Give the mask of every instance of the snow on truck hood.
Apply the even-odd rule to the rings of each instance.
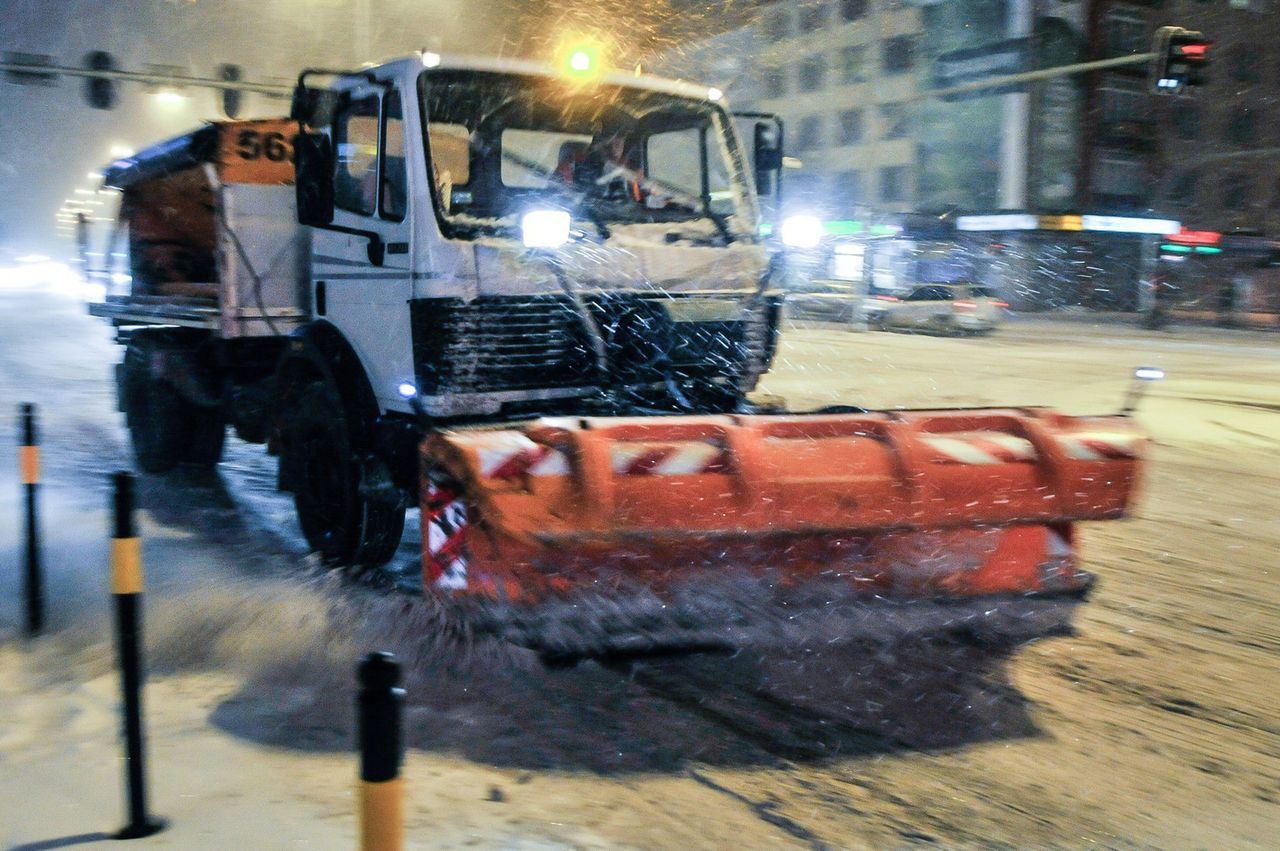
[[[727,245],[697,244],[692,240],[706,235],[687,222],[677,226],[662,224],[611,225],[608,240],[573,242],[546,254],[530,252],[513,239],[484,238],[474,241],[478,290],[480,295],[513,295],[561,292],[551,264],[556,264],[573,283],[585,290],[660,290],[676,293],[715,291],[755,291],[768,261],[763,245],[740,239]],[[668,231],[691,237],[670,243],[664,241]]]

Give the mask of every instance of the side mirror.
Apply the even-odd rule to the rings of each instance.
[[[780,183],[780,173],[783,158],[782,147],[782,125],[780,121],[757,122],[754,127],[754,140],[753,155],[757,188],[759,193],[763,196],[775,195]]]
[[[298,221],[302,224],[313,226],[326,226],[332,222],[334,215],[334,203],[332,179],[333,171],[333,154],[331,139],[325,134],[304,131],[299,133],[295,145],[295,189]]]

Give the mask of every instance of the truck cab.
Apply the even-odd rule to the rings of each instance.
[[[607,73],[585,81],[529,61],[452,59],[428,53],[314,85],[320,74],[303,74],[296,115],[308,129],[299,144],[299,216],[313,228],[312,272],[317,321],[329,322],[352,345],[366,369],[380,410],[407,413],[413,406],[442,419],[522,415],[579,408],[581,401],[610,393],[656,405],[732,406],[769,366],[777,303],[762,284],[767,264],[755,195],[731,116],[715,90],[652,78]]]

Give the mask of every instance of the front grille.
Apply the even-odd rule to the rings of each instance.
[[[488,297],[466,302],[459,299],[422,299],[411,302],[414,348],[420,391],[430,395],[589,387],[597,383],[590,340],[569,298],[561,296]],[[623,293],[589,297],[588,304],[606,340],[612,372],[611,383],[633,384],[657,380],[667,371],[683,381],[721,376],[734,377],[746,367],[759,370],[769,344],[764,314],[751,321],[671,322],[656,300]]]
[[[550,297],[503,298],[482,297],[467,303],[459,299],[424,299],[411,302],[414,349],[421,391],[429,395],[506,391],[554,387],[579,387],[592,385],[590,347],[569,299]]]

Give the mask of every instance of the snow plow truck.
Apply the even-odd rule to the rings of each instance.
[[[869,411],[850,406],[801,413],[753,406],[748,396],[775,356],[781,296],[772,283],[778,252],[761,234],[760,194],[780,190],[781,124],[768,115],[731,113],[718,90],[653,77],[605,72],[586,77],[535,63],[422,54],[353,72],[303,71],[288,119],[216,122],[111,164],[104,183],[121,191],[120,231],[127,234],[131,290],[90,307],[115,325],[126,349],[117,384],[139,467],[157,475],[179,464],[217,464],[227,429],[279,456],[278,487],[293,494],[305,539],[329,564],[378,567],[400,546],[407,505],[420,508],[423,594],[466,615],[469,630],[488,631],[555,656],[739,646],[756,641],[840,640],[861,631],[921,624],[957,631],[1053,629],[1093,582],[1077,561],[1076,522],[1123,517],[1132,500],[1145,439],[1129,416],[1070,417],[1038,408]]]

